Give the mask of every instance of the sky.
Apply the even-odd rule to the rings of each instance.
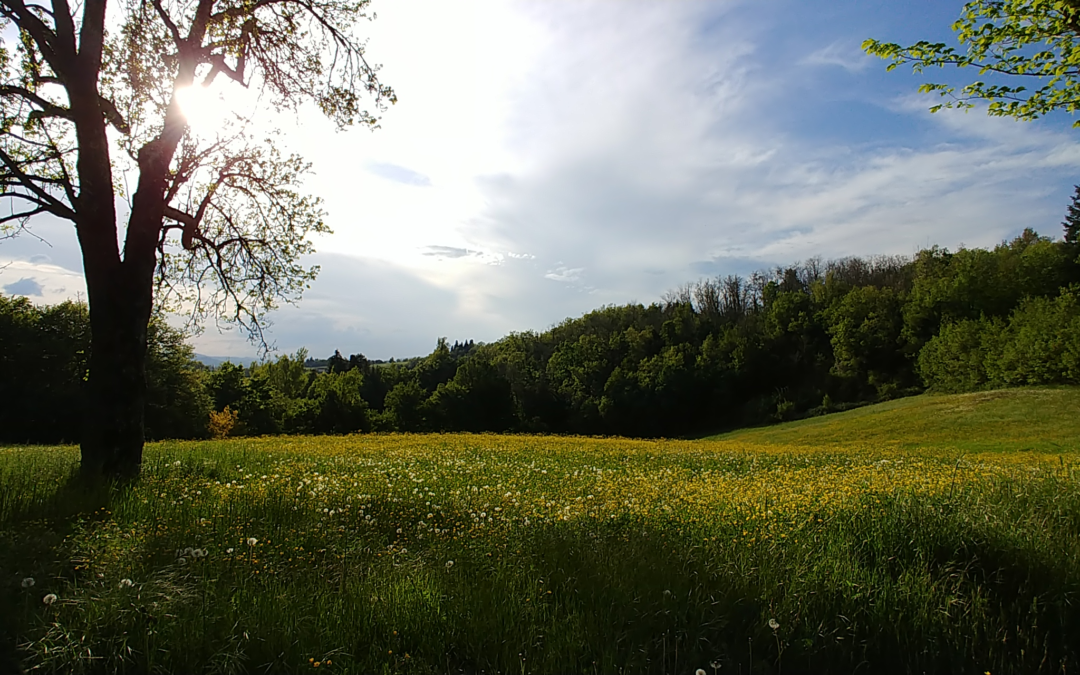
[[[1057,238],[1080,171],[1080,131],[1065,114],[1030,123],[986,116],[982,111],[928,113],[936,98],[916,93],[924,80],[966,84],[975,72],[941,70],[918,76],[860,52],[863,40],[955,42],[950,27],[964,3],[944,0],[677,0],[373,0],[378,19],[359,28],[369,38],[368,55],[400,100],[383,114],[380,129],[339,131],[313,113],[273,120],[283,143],[313,163],[307,191],[322,198],[332,233],[314,239],[320,275],[298,303],[273,312],[267,338],[280,354],[304,347],[314,356],[361,353],[375,360],[429,354],[438,338],[492,342],[512,332],[538,331],[605,305],[658,301],[667,290],[706,277],[744,273],[816,257],[910,254],[927,247],[992,246],[1029,228]],[[0,243],[0,290],[42,303],[86,296],[77,244],[69,223],[37,220],[32,235]],[[218,356],[253,356],[258,350],[235,331],[211,325],[191,340],[199,353]]]

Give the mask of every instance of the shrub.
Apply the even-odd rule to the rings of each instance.
[[[236,426],[239,418],[239,412],[231,409],[228,405],[220,412],[211,411],[209,415],[208,430],[211,436],[216,439],[222,439],[228,437]]]

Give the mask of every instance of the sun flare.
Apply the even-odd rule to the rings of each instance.
[[[182,112],[193,132],[201,136],[214,135],[225,127],[232,115],[220,92],[198,85],[180,88],[176,90],[176,97]]]

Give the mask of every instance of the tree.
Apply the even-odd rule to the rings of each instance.
[[[327,369],[329,373],[343,373],[350,370],[349,363],[341,354],[339,350],[335,350],[334,354],[327,359]]]
[[[966,52],[961,53],[943,43],[918,42],[908,47],[868,39],[861,46],[866,52],[891,61],[887,69],[891,70],[901,65],[911,64],[914,72],[919,73],[932,66],[943,67],[948,65],[978,68],[980,76],[987,74],[1044,79],[1040,87],[1032,91],[1022,85],[998,84],[978,80],[965,86],[957,93],[954,87],[945,84],[925,83],[918,90],[923,93],[935,92],[949,100],[930,108],[933,113],[943,108],[972,109],[971,100],[989,100],[988,115],[1033,120],[1057,110],[1076,112],[1080,104],[1080,0],[974,0],[965,4],[960,17],[952,26],[961,45],[967,45]],[[1080,127],[1080,119],[1072,126]]]
[[[204,366],[195,360],[194,348],[185,341],[183,332],[169,326],[163,316],[153,316],[148,327],[148,341],[146,367],[147,394],[145,416],[146,436],[152,439],[201,438],[206,436],[208,416],[211,408],[211,401],[206,385],[207,373]]]
[[[356,123],[376,126],[377,117],[360,107],[361,93],[373,98],[376,114],[396,100],[392,90],[380,82],[352,28],[368,15],[369,0],[128,0],[108,16],[108,0],[51,0],[49,6],[23,0],[0,0],[0,25],[17,28],[19,39],[0,48],[0,194],[7,202],[0,235],[11,236],[32,226],[31,217],[44,213],[73,222],[81,249],[87,286],[92,333],[85,431],[82,437],[82,472],[93,476],[124,477],[138,473],[143,448],[147,327],[154,305],[184,308],[196,321],[212,317],[234,322],[260,342],[265,313],[279,301],[297,298],[318,270],[300,265],[300,256],[312,250],[308,234],[327,231],[319,201],[298,192],[308,165],[296,156],[283,156],[269,141],[257,142],[250,131],[250,116],[237,115],[208,139],[193,133],[179,100],[192,87],[209,90],[221,77],[260,93],[275,109],[295,111],[312,102],[340,128]],[[117,209],[126,171],[135,175],[128,214]]]
[[[10,298],[0,295],[0,420],[0,442],[33,443],[76,442],[79,438],[79,419],[73,412],[81,402],[83,378],[86,372],[89,322],[85,305],[67,302],[52,306],[35,306],[25,298]]]
[[[1062,225],[1064,229],[1064,241],[1068,244],[1075,247],[1080,241],[1080,186],[1075,186],[1075,190]]]

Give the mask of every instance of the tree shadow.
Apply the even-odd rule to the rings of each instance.
[[[67,539],[81,523],[107,511],[118,490],[123,490],[126,485],[89,480],[79,474],[77,468],[63,479],[55,491],[24,500],[0,515],[0,576],[0,673],[23,673],[20,642],[27,639],[27,631],[35,616],[33,608],[40,604],[48,589],[47,579],[74,579],[75,565],[66,546]]]

